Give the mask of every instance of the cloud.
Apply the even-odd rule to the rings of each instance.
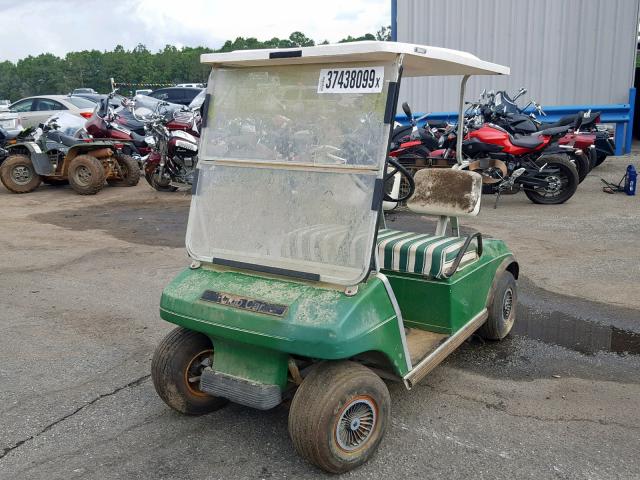
[[[69,51],[97,49],[109,50],[119,43],[129,50],[141,42],[154,52],[167,45],[220,47],[225,40],[242,36],[263,39],[288,37],[291,32],[298,30],[317,41],[336,41],[349,35],[357,36],[369,32],[374,33],[379,27],[390,23],[390,0],[350,0],[346,8],[344,0],[324,0],[320,2],[307,2],[300,0],[280,0],[276,1],[254,0],[233,1],[225,0],[193,0],[181,3],[174,0],[112,0],[108,2],[92,0],[22,0],[18,2],[0,0],[0,16],[3,20],[0,30],[0,61],[9,60],[15,61],[26,56],[49,52],[63,57]]]

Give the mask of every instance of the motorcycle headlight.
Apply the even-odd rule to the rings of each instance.
[[[147,144],[147,145],[151,146],[155,145],[155,138],[152,136],[150,135],[145,137],[145,141]]]

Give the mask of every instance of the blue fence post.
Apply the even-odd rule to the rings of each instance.
[[[625,149],[625,144],[624,146],[625,138],[625,122],[615,122],[615,139],[614,137],[615,144],[615,156],[619,156],[623,154]]]
[[[635,109],[635,103],[636,91],[635,87],[629,88],[629,120],[626,126],[625,149],[625,153],[630,153],[632,144],[633,134],[634,113]]]
[[[397,0],[391,0],[391,40],[393,41],[397,41]]]

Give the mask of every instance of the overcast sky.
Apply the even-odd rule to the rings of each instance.
[[[119,43],[129,50],[141,42],[154,52],[166,45],[220,47],[225,40],[251,36],[263,40],[275,37],[284,38],[297,29],[317,41],[336,41],[348,35],[358,36],[368,32],[374,33],[381,26],[390,24],[390,0],[170,0],[0,0],[0,61],[9,60],[15,61],[26,56],[49,52],[63,57],[67,52],[89,49],[109,50]]]

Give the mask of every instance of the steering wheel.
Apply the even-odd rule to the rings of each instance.
[[[404,177],[408,184],[409,188],[405,195],[399,196],[398,198],[394,198],[385,192],[383,200],[396,203],[405,201],[411,197],[415,190],[415,182],[410,172],[393,157],[388,157],[387,163],[393,167],[392,171],[387,171],[384,177],[384,182],[392,180],[396,173],[400,173],[402,177]]]

